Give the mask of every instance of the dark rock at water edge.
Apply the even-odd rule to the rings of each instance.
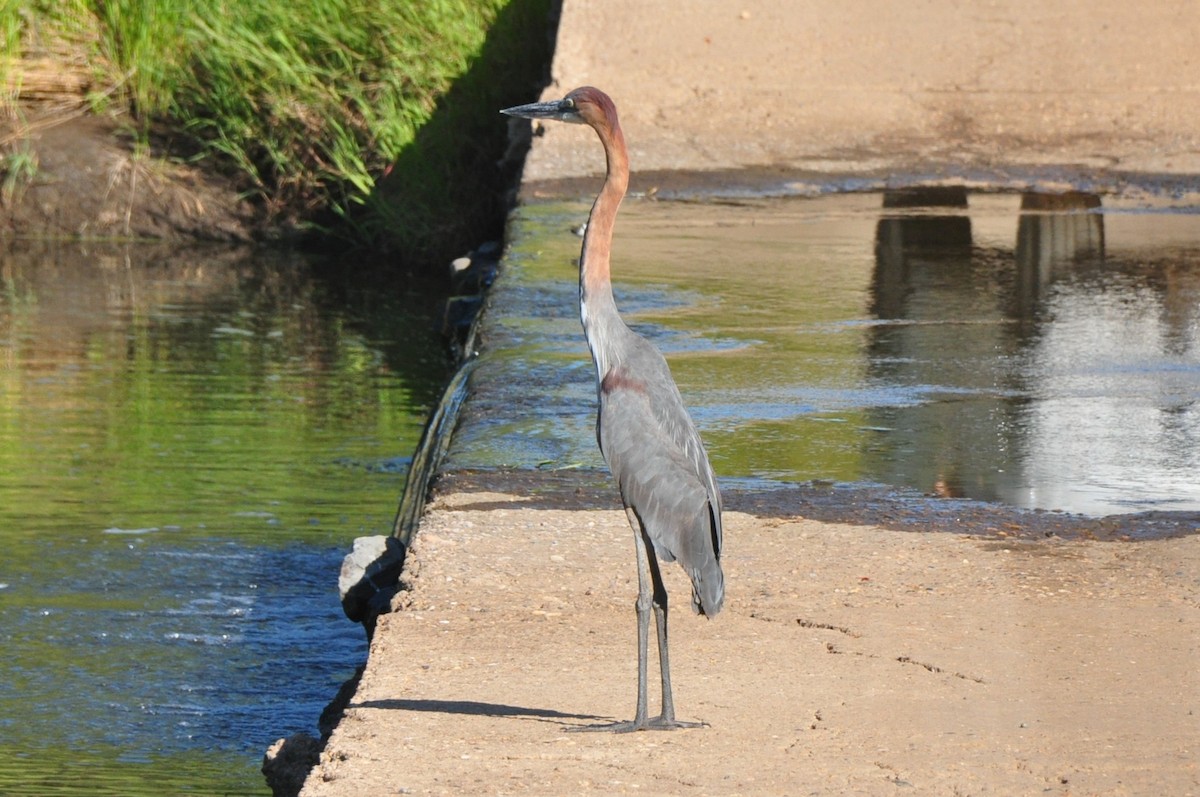
[[[344,612],[351,621],[363,623],[369,640],[373,634],[376,618],[390,611],[390,601],[400,589],[399,581],[405,558],[406,546],[398,539],[389,535],[355,538],[352,552],[344,557],[339,577],[338,586]]]

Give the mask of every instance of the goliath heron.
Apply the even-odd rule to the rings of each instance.
[[[623,731],[701,726],[675,719],[669,670],[667,618],[668,600],[658,561],[679,561],[692,581],[694,609],[709,618],[720,612],[724,597],[724,581],[720,561],[722,542],[721,496],[706,451],[663,356],[651,343],[625,325],[615,306],[610,277],[610,255],[615,219],[628,185],[629,169],[627,152],[614,103],[605,93],[593,87],[581,87],[560,100],[518,106],[501,111],[507,115],[536,120],[549,119],[589,125],[597,134],[606,154],[607,176],[590,212],[580,255],[580,313],[585,336],[596,368],[599,406],[597,432],[600,449],[618,486],[635,538],[639,589],[636,607],[638,626],[638,692],[635,719],[595,728]],[[647,718],[647,669],[649,620],[652,609],[656,621],[662,693],[661,716]]]

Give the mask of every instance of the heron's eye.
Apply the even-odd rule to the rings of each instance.
[[[575,103],[573,99],[569,98],[564,98],[563,103],[564,107],[568,109],[575,109]]]

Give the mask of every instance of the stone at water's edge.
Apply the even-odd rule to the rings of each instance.
[[[376,617],[380,614],[388,612],[391,599],[399,589],[399,579],[407,550],[401,541],[388,535],[355,538],[352,552],[344,558],[339,576],[338,586],[343,610],[351,621],[364,623],[369,638],[373,631]]]
[[[269,748],[264,757],[262,771],[274,797],[293,797],[299,793],[308,774],[317,763],[323,746],[322,742],[305,733],[298,733],[286,739],[279,739]]]

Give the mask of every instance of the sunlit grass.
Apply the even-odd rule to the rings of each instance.
[[[0,106],[6,106],[10,104],[15,88],[11,83],[12,65],[20,54],[20,16],[10,11],[11,0],[0,0],[0,91]]]
[[[0,156],[0,203],[8,205],[35,179],[38,169],[38,156],[26,142],[20,142],[9,152]]]
[[[93,72],[92,104],[128,110],[142,139],[154,133],[178,154],[222,165],[277,219],[323,228],[345,238],[419,258],[446,255],[465,245],[464,224],[499,229],[496,165],[505,145],[505,128],[495,109],[533,97],[549,56],[548,0],[215,0],[0,0],[0,70],[15,53],[54,52],[66,46],[84,50]],[[392,187],[380,192],[379,181],[386,174]]]

